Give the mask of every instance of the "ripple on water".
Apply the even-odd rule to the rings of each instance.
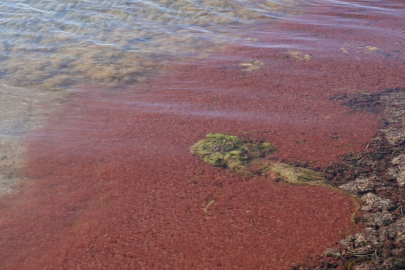
[[[0,4],[0,11],[2,9],[0,50],[2,63],[1,67],[2,81],[8,84],[43,88],[57,90],[84,80],[91,80],[105,85],[116,86],[144,80],[146,73],[157,68],[156,61],[161,61],[162,56],[184,55],[184,53],[203,53],[207,47],[236,39],[238,26],[253,24],[260,20],[265,20],[277,14],[285,14],[295,1],[285,1],[278,3],[267,1],[259,3],[252,1],[185,1],[181,0],[173,1],[156,1],[93,1],[6,1]]]

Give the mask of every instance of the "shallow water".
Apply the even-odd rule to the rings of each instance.
[[[1,83],[9,85],[50,90],[60,90],[78,83],[89,81],[115,87],[142,81],[148,78],[148,72],[155,70],[164,63],[189,54],[203,57],[220,46],[237,42],[242,42],[251,47],[302,49],[314,47],[319,40],[316,36],[301,37],[290,31],[284,32],[288,39],[281,44],[275,43],[280,37],[280,33],[276,28],[272,34],[255,26],[269,23],[271,21],[285,21],[295,25],[306,25],[311,24],[315,27],[336,26],[342,31],[361,30],[377,37],[391,35],[401,37],[401,33],[370,24],[362,25],[367,21],[357,15],[366,13],[370,16],[379,16],[378,20],[389,18],[403,18],[403,10],[397,10],[399,4],[391,3],[374,5],[368,1],[349,2],[339,1],[285,1],[193,1],[63,1],[59,3],[52,1],[3,1],[0,5],[1,30],[0,47],[0,66]],[[339,11],[334,14],[322,14],[318,11],[306,17],[290,15],[303,12],[304,8],[318,8],[323,6],[330,6]],[[260,34],[268,37],[263,41],[257,38]]]
[[[0,237],[1,265],[6,269],[41,269],[45,265],[55,270],[63,266],[98,269],[102,267],[140,269],[224,269],[272,267],[287,269],[294,263],[299,263],[333,245],[350,226],[348,218],[353,208],[349,199],[336,192],[314,187],[293,187],[258,177],[249,181],[221,168],[212,168],[190,154],[187,148],[210,132],[224,132],[253,140],[268,140],[279,149],[271,158],[287,162],[299,162],[316,168],[340,161],[344,154],[363,151],[382,126],[383,112],[354,112],[329,97],[339,93],[380,92],[386,88],[405,87],[405,5],[398,1],[76,1],[3,1],[0,5],[0,88],[1,98],[0,126],[2,191],[8,191],[10,186],[21,180],[25,180],[0,201],[0,226],[4,236]],[[212,216],[202,210],[213,199]],[[266,231],[265,236],[254,228]]]
[[[281,16],[293,3],[286,2],[224,1],[152,1],[63,1],[59,3],[52,1],[4,1],[0,5],[2,26],[1,33],[2,80],[8,84],[57,89],[85,80],[117,86],[143,80],[146,72],[155,68],[156,62],[160,62],[166,56],[177,56],[194,52],[203,54],[211,45],[227,43],[242,36],[238,30],[238,26],[254,24],[258,21]]]
[[[48,113],[70,98],[76,87],[89,82],[115,89],[147,81],[173,63],[186,56],[205,57],[213,48],[240,39],[239,26],[254,24],[259,20],[283,15],[294,2],[265,2],[261,3],[237,1],[197,1],[51,1],[1,1],[0,6],[0,90],[1,96],[0,105],[2,109],[0,113],[0,140],[2,144],[0,156],[5,157],[1,165],[0,175],[1,181],[0,192],[9,191],[9,187],[22,179],[17,174],[24,158],[20,153],[23,149],[21,138],[26,131],[37,128],[46,118]]]

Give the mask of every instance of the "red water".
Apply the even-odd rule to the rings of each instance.
[[[385,88],[405,85],[403,57],[388,57],[386,53],[394,44],[387,37],[378,39],[357,33],[350,38],[339,28],[325,26],[316,31],[317,48],[304,51],[314,55],[311,61],[300,61],[289,57],[286,48],[254,48],[241,44],[227,47],[225,51],[202,60],[191,60],[175,65],[164,75],[147,84],[123,91],[104,90],[90,84],[77,90],[76,97],[58,112],[50,116],[45,127],[29,136],[25,176],[30,179],[0,201],[0,269],[286,269],[333,246],[350,226],[349,217],[353,209],[350,199],[326,188],[288,185],[259,177],[247,179],[221,168],[213,168],[189,153],[187,148],[210,132],[225,132],[233,135],[257,137],[271,142],[279,149],[273,157],[286,161],[309,161],[314,166],[324,166],[350,152],[362,151],[380,127],[380,114],[353,112],[327,97],[337,92],[350,90],[381,91]],[[312,36],[316,27],[304,24],[294,25],[288,22],[260,28],[265,35],[257,38],[283,44],[288,41],[286,34]],[[239,62],[259,58],[264,64],[260,71],[242,72]],[[336,46],[336,55],[327,55],[339,41],[351,43],[356,48],[347,55]],[[358,41],[380,48],[378,53],[367,53],[356,47]],[[271,34],[275,26],[278,34]],[[214,204],[204,209],[214,199]]]

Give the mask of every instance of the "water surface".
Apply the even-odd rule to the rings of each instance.
[[[382,112],[355,112],[330,98],[339,93],[371,93],[405,85],[405,6],[399,1],[136,1],[6,1],[1,4],[0,90],[2,94],[1,104],[2,176],[5,188],[14,180],[25,179],[16,189],[1,200],[1,262],[5,269],[69,268],[204,269],[268,268],[276,266],[285,269],[318,255],[338,241],[350,226],[349,217],[353,209],[351,200],[339,193],[314,187],[293,187],[259,177],[247,179],[220,168],[211,167],[189,153],[187,148],[210,132],[224,132],[251,140],[271,141],[279,149],[271,158],[287,162],[303,163],[313,168],[323,168],[331,162],[339,162],[344,154],[363,151],[382,126]],[[202,210],[214,199],[209,214]]]

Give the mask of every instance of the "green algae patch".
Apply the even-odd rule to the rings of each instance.
[[[314,171],[310,169],[299,167],[294,167],[284,163],[275,163],[269,166],[269,170],[275,172],[280,178],[289,183],[294,184],[305,184],[316,183],[323,184],[324,180],[322,173]]]
[[[200,141],[190,147],[190,152],[198,157],[205,162],[213,166],[218,167],[228,168],[238,174],[247,176],[260,175],[268,177],[272,174],[285,181],[292,184],[299,184],[322,183],[324,180],[322,173],[314,171],[310,169],[298,167],[294,167],[284,163],[273,163],[262,159],[276,150],[274,146],[268,142],[252,143],[248,142],[244,142],[236,136],[219,133],[209,133]]]
[[[253,176],[253,173],[249,169],[249,163],[254,160],[261,158],[275,151],[275,149],[272,144],[268,142],[252,143],[242,142],[238,137],[220,133],[210,133],[205,136],[206,138],[199,141],[197,143],[190,147],[190,152],[198,157],[205,162],[213,166],[218,167],[228,168],[235,172],[235,173],[247,176]]]
[[[346,235],[355,228],[355,219],[356,215],[360,209],[361,201],[357,196],[348,193],[343,190],[336,187],[327,182],[322,173],[306,168],[292,166],[285,163],[273,162],[263,158],[277,150],[270,142],[262,142],[258,143],[244,142],[236,136],[219,133],[209,133],[201,140],[190,147],[190,152],[199,157],[203,161],[213,166],[218,167],[228,168],[238,174],[250,177],[256,175],[260,175],[268,178],[279,179],[290,184],[301,185],[323,186],[344,194],[352,199],[355,209],[350,218],[351,224],[351,228],[343,234]]]
[[[199,157],[203,161],[213,166],[218,167],[228,168],[238,174],[249,176],[260,175],[268,178],[275,177],[291,184],[305,184],[330,186],[324,178],[322,173],[306,168],[292,166],[285,163],[272,162],[263,158],[277,150],[271,143],[267,142],[254,143],[250,142],[245,142],[236,136],[219,133],[209,133],[201,140],[190,147],[190,152]]]
[[[294,167],[284,163],[272,163],[268,161],[263,161],[262,158],[270,154],[276,150],[274,146],[268,142],[254,143],[244,142],[235,136],[219,133],[209,133],[200,141],[190,147],[190,152],[198,157],[205,162],[213,166],[218,167],[228,168],[238,174],[247,176],[260,175],[267,177],[271,174],[275,174],[284,181],[294,184],[303,184],[317,181],[322,183],[323,179],[322,173],[305,168],[298,167]]]

